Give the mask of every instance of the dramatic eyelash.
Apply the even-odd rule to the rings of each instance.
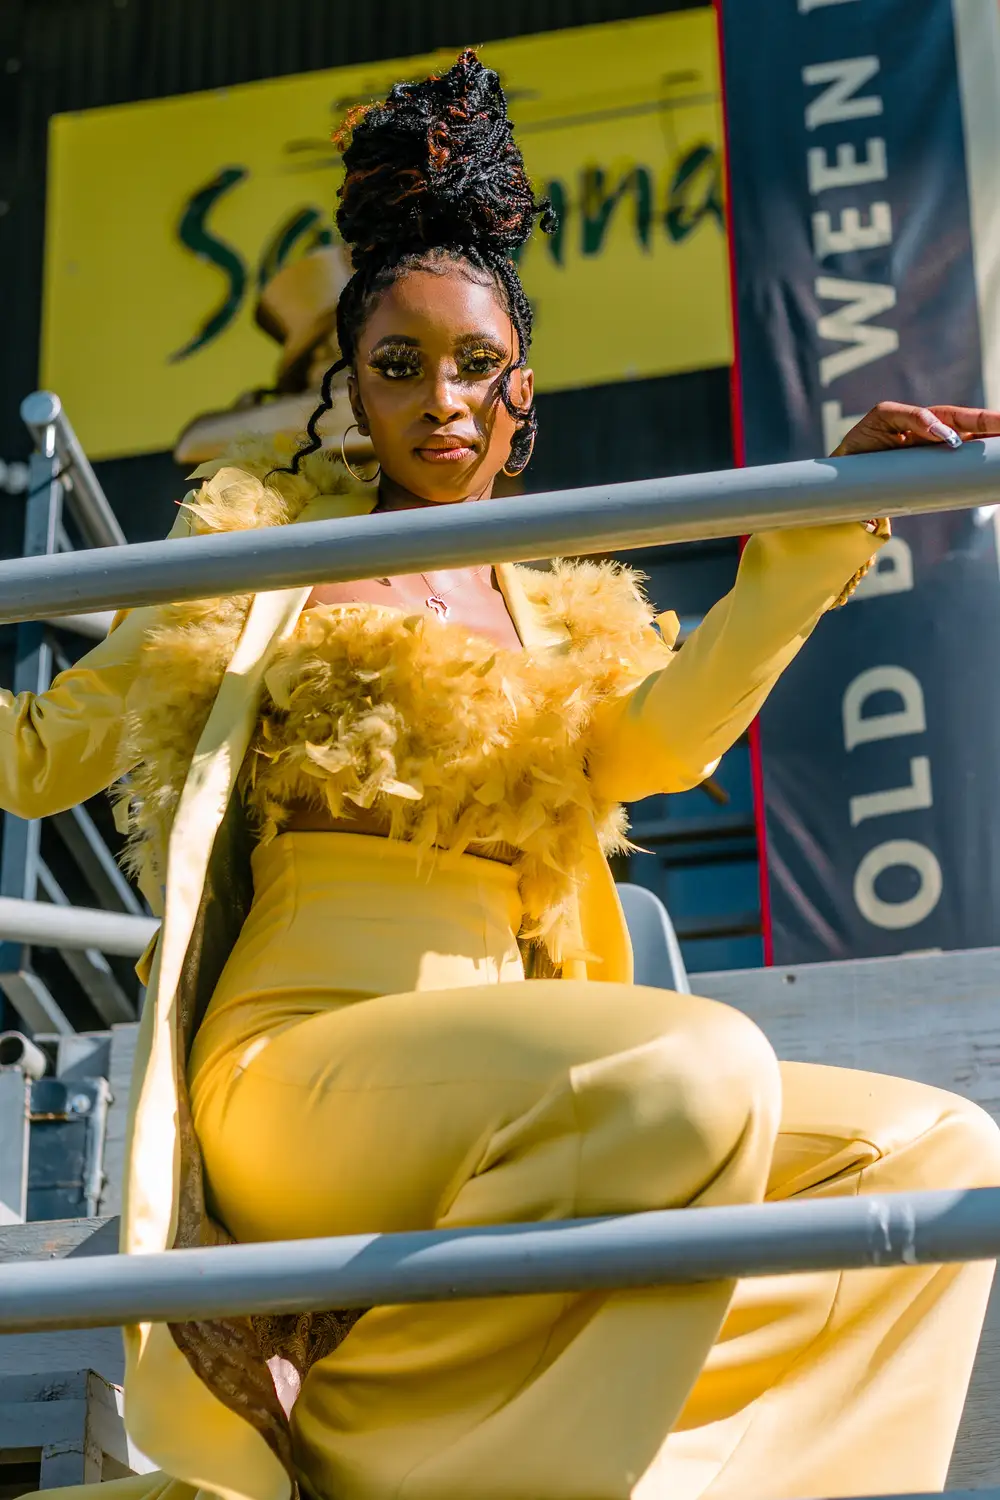
[[[466,344],[460,344],[456,352],[466,358],[480,358],[488,356],[502,362],[508,359],[508,352],[501,346],[489,340],[480,339]]]
[[[385,345],[374,352],[369,362],[373,366],[379,366],[389,364],[419,363],[419,352],[410,345],[399,344],[401,345]]]

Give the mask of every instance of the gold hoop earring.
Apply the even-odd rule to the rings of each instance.
[[[508,477],[517,477],[524,472],[531,460],[535,444],[536,434],[533,430],[531,438],[528,455],[523,464],[519,467],[513,470],[504,465],[501,472]]]
[[[354,470],[346,456],[345,447],[347,434],[352,430],[356,429],[360,432],[359,423],[353,423],[346,428],[342,436],[340,454],[341,460],[348,472],[358,483],[365,484],[375,483],[379,479],[382,465],[378,464],[375,473],[370,477],[362,476]]]

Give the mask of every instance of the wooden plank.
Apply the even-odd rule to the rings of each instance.
[[[124,1420],[124,1398],[120,1383],[111,1384],[91,1370],[87,1372],[87,1443],[101,1455],[101,1475],[102,1479],[155,1472],[156,1466],[137,1449],[127,1435]]]
[[[977,1102],[1000,1122],[1000,948],[782,968],[710,973],[692,976],[693,991],[740,1008],[757,1022],[781,1058],[893,1074],[944,1088]],[[1000,1424],[995,1420],[1000,1389],[1000,1277],[992,1295],[948,1480],[950,1486],[1000,1486]]]
[[[113,1215],[121,1212],[125,1160],[129,1097],[138,1031],[138,1023],[114,1025],[111,1032],[109,1080],[112,1096],[106,1124],[104,1161],[105,1185],[100,1204],[100,1210],[103,1215]]]
[[[38,1376],[49,1382],[59,1378],[59,1371],[92,1369],[112,1385],[120,1385],[124,1378],[124,1356],[121,1333],[118,1329],[69,1330],[30,1334],[0,1335],[0,1400],[9,1399],[5,1394],[8,1378]],[[109,1254],[118,1250],[118,1220],[84,1219],[0,1227],[0,1262],[22,1259],[45,1260],[90,1253]]]
[[[23,1401],[0,1405],[0,1449],[18,1446],[36,1448],[42,1448],[57,1444],[82,1442],[86,1426],[87,1404],[85,1399],[62,1399],[33,1402]]]
[[[93,1369],[111,1384],[120,1385],[124,1378],[124,1355],[121,1331],[116,1329],[74,1330],[29,1334],[11,1334],[0,1336],[0,1377],[35,1374],[46,1375],[70,1368]]]
[[[692,976],[693,991],[730,1003],[757,1020],[781,1058],[893,1073],[955,1091],[1000,1116],[1000,948],[950,954],[933,954],[835,964],[712,973]]]
[[[109,1477],[152,1472],[155,1466],[133,1446],[124,1428],[122,1389],[87,1367],[65,1371],[0,1376],[0,1456],[22,1451],[41,1452],[43,1489]]]
[[[28,1081],[19,1068],[2,1068],[0,1072],[0,1222],[16,1224],[24,1219],[27,1199],[29,1127],[28,1118]]]
[[[0,1225],[0,1264],[21,1260],[47,1260],[90,1255],[116,1253],[118,1246],[118,1218],[81,1218],[66,1220],[36,1221],[24,1224]]]
[[[0,1375],[0,1406],[6,1407],[18,1403],[39,1403],[75,1400],[85,1400],[87,1396],[89,1371],[83,1367],[65,1370]]]

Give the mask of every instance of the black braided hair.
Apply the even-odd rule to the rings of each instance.
[[[332,407],[332,380],[337,373],[354,365],[359,333],[379,297],[405,272],[450,261],[497,286],[518,336],[518,351],[501,378],[500,392],[506,409],[518,421],[509,459],[517,472],[527,466],[538,425],[534,402],[526,412],[515,406],[510,395],[510,373],[527,362],[532,330],[532,313],[513,258],[529,237],[537,217],[544,232],[553,232],[557,223],[549,200],[536,201],[507,114],[507,103],[497,73],[483,66],[470,48],[444,75],[395,85],[384,102],[352,111],[340,133],[345,171],[336,222],[343,239],[350,246],[354,274],[342,292],[336,312],[341,358],[324,376],[320,403],[307,424],[307,441],[294,455],[289,470],[296,474],[302,461],[322,446],[317,424]]]

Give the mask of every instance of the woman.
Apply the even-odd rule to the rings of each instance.
[[[134,612],[44,696],[3,703],[2,804],[33,817],[89,795],[124,770],[135,863],[165,917],[151,965],[135,1089],[122,1248],[134,1253],[230,1237],[247,1242],[1000,1182],[998,1131],[973,1105],[911,1082],[778,1062],[747,1019],[711,1001],[632,987],[628,943],[604,854],[623,839],[620,802],[697,784],[744,729],[824,611],[845,597],[888,530],[874,521],[758,536],[745,549],[737,584],[675,658],[668,616],[657,633],[633,576],[613,565],[463,569]],[[598,1295],[552,1296],[127,1330],[127,1417],[133,1438],[164,1473],[117,1482],[117,1495],[285,1500],[296,1487],[322,1500],[407,1500],[836,1495],[934,1489],[943,1483],[992,1274],[975,1265],[810,1276]],[[531,195],[497,78],[466,52],[445,76],[395,88],[385,103],[353,118],[338,220],[356,270],[339,303],[338,331],[355,417],[380,461],[379,480],[351,485],[316,435],[287,462],[269,452],[206,467],[181,529],[237,528],[489,497],[499,469],[522,470],[537,426],[528,356],[531,317],[512,258],[542,209]],[[846,441],[844,451],[958,437],[1000,429],[995,414],[881,406]],[[255,841],[246,898],[244,833]]]

